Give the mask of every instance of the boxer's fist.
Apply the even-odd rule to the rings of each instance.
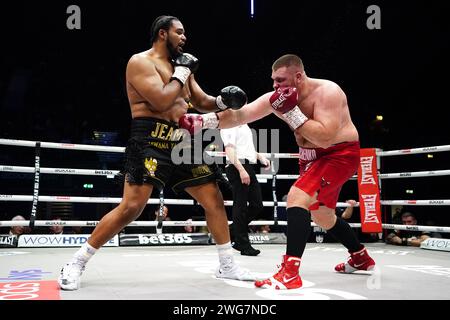
[[[185,67],[189,68],[192,73],[195,73],[198,69],[199,65],[199,61],[196,57],[191,54],[187,53],[183,53],[174,60],[173,63],[175,67]]]
[[[192,135],[193,135],[200,131],[203,127],[203,118],[198,114],[184,114],[179,120],[179,127],[185,129]]]
[[[216,99],[216,104],[219,109],[224,110],[228,108],[236,109],[240,109],[240,108],[247,103],[247,95],[243,90],[236,86],[229,86],[222,89],[220,95]]]
[[[298,98],[297,89],[292,87],[287,87],[285,88],[280,88],[275,91],[269,99],[273,109],[283,114],[289,111],[298,105]]]
[[[174,60],[173,61],[174,68],[174,72],[170,80],[176,80],[180,82],[183,86],[191,73],[195,73],[199,66],[199,62],[197,58],[192,55],[188,53],[183,53]]]
[[[191,135],[195,135],[203,129],[214,129],[218,127],[219,122],[218,117],[216,113],[209,113],[205,114],[186,114],[182,116],[179,120],[179,127],[187,130]]]
[[[298,96],[297,89],[292,87],[288,87],[284,88],[280,88],[275,91],[269,99],[270,103],[272,107],[276,112],[281,113],[286,122],[295,130],[301,126],[307,121],[309,120],[301,111],[299,107],[297,106],[298,102]]]

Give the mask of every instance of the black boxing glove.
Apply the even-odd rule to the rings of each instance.
[[[191,74],[196,72],[199,66],[199,60],[191,54],[187,53],[183,53],[174,60],[173,61],[174,68],[174,72],[170,80],[176,80],[180,82],[183,87],[188,78]]]
[[[229,86],[222,89],[220,95],[216,99],[216,105],[220,110],[224,110],[230,108],[235,110],[239,109],[247,103],[247,95],[243,90],[236,86]]]

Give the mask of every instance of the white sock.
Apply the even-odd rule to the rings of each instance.
[[[221,245],[217,244],[216,247],[218,251],[219,256],[220,266],[224,271],[228,271],[233,267],[234,263],[233,252],[231,244],[231,242],[227,242],[227,243]]]
[[[86,241],[81,247],[74,255],[71,262],[77,264],[81,267],[85,266],[85,265],[96,252],[98,250],[93,247]]]

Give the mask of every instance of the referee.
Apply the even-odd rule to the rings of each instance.
[[[233,247],[237,250],[241,252],[241,255],[254,256],[258,255],[261,251],[252,247],[249,240],[248,231],[248,224],[262,213],[263,207],[261,188],[257,180],[254,168],[258,161],[268,170],[271,165],[270,161],[262,155],[256,152],[253,142],[253,137],[251,129],[246,124],[228,129],[221,129],[220,134],[225,147],[227,163],[225,170],[228,179],[232,186],[233,200],[232,217],[233,223],[231,227],[231,232],[234,237],[234,242]]]

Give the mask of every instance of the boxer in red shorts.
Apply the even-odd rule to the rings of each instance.
[[[339,193],[343,184],[356,172],[359,162],[359,139],[358,132],[351,119],[346,96],[342,89],[335,83],[328,80],[309,78],[306,74],[302,60],[296,55],[288,54],[277,59],[272,66],[272,75],[274,91],[265,94],[238,110],[228,110],[218,113],[196,114],[187,114],[180,119],[179,125],[193,133],[204,128],[228,128],[255,121],[273,113],[288,124],[293,131],[300,150],[300,177],[290,189],[287,200],[288,232],[286,253],[283,257],[280,270],[270,278],[256,281],[255,285],[262,288],[285,289],[296,289],[302,287],[302,281],[299,275],[299,267],[311,229],[311,219],[342,243],[349,250],[350,256],[346,262],[338,264],[335,268],[336,272],[349,273],[359,270],[372,270],[376,265],[347,222],[336,216],[335,209]]]
[[[319,148],[300,148],[299,153],[299,171],[300,175],[294,186],[304,191],[312,197],[318,191],[317,201],[308,208],[312,211],[318,210],[322,205],[332,209],[336,209],[336,205],[342,185],[350,179],[357,170],[360,158],[359,153],[359,142],[343,142],[325,149]]]

